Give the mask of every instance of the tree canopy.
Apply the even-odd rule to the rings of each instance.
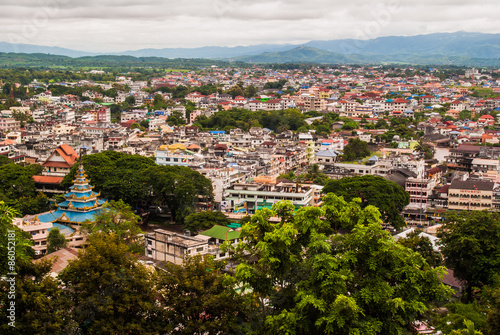
[[[191,213],[200,202],[204,202],[209,208],[213,200],[213,191],[211,182],[198,172],[187,167],[175,166],[158,166],[153,159],[137,155],[130,155],[111,151],[107,151],[96,154],[83,156],[82,163],[91,182],[104,198],[117,201],[121,200],[135,208],[141,206],[144,201],[147,205],[166,206],[170,210],[175,221],[182,223],[185,217]],[[62,182],[62,187],[68,187],[72,184],[77,168],[76,164]]]
[[[127,254],[126,245],[114,234],[94,234],[88,238],[88,246],[59,276],[66,288],[65,292],[72,304],[71,315],[77,326],[78,333],[91,334],[96,333],[113,334],[117,333],[124,334],[129,333],[140,334],[153,333],[157,330],[159,309],[156,304],[156,290],[152,281],[153,273],[135,259]]]
[[[431,301],[448,297],[449,291],[439,280],[445,268],[431,268],[421,255],[397,243],[380,225],[380,213],[373,205],[359,210],[357,223],[351,233],[344,235],[328,235],[330,224],[320,219],[326,215],[324,207],[304,207],[294,213],[292,203],[279,202],[270,209],[259,210],[242,229],[243,242],[234,252],[247,251],[251,256],[252,262],[243,260],[236,270],[236,278],[251,287],[263,311],[261,315],[260,333],[317,334],[395,334],[410,330],[415,319],[423,317]],[[337,218],[353,215],[345,207],[336,206]],[[276,215],[283,219],[277,223],[270,222],[269,218]]]
[[[184,223],[183,227],[184,229],[194,233],[198,231],[212,228],[215,225],[222,225],[224,226],[229,224],[232,222],[222,212],[218,211],[201,211],[203,212],[193,213],[186,217]]]
[[[457,213],[449,213],[439,233],[441,247],[441,251],[444,257],[446,266],[454,270],[454,276],[466,283],[466,292],[465,301],[473,301],[472,291],[474,287],[481,288],[486,285],[493,283],[494,276],[500,272],[500,213],[483,211],[477,211],[465,212]]]
[[[368,143],[359,139],[360,138],[349,139],[348,144],[344,147],[343,156],[342,155],[343,161],[353,161],[364,158],[370,155],[370,151],[368,147]]]
[[[166,270],[159,273],[159,289],[166,307],[164,315],[164,329],[170,334],[236,334],[245,319],[246,308],[245,297],[236,291],[236,281],[233,277],[222,273],[225,264],[207,255],[203,256],[198,255],[186,259],[182,266],[170,263],[166,264]]]
[[[60,232],[59,228],[55,227],[52,227],[47,237],[47,253],[51,253],[60,249],[64,248],[66,245],[66,240],[65,235]]]
[[[346,177],[338,180],[329,180],[323,189],[323,193],[332,193],[344,197],[345,201],[350,201],[355,198],[361,198],[361,202],[362,208],[372,205],[378,208],[381,212],[383,221],[392,224],[397,230],[406,224],[400,214],[404,207],[409,204],[410,198],[408,193],[401,187],[395,183],[378,176],[367,175],[365,176]]]

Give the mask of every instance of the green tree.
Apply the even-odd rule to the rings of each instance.
[[[8,325],[10,321],[7,317],[9,314],[7,310],[8,304],[6,303],[0,307],[0,316],[4,322],[0,323],[0,333],[5,334],[20,334],[24,335],[39,334],[43,335],[60,334],[75,334],[74,329],[74,324],[67,312],[71,309],[70,301],[66,299],[59,282],[50,275],[51,268],[53,264],[53,261],[42,260],[35,263],[29,262],[23,263],[18,270],[15,279],[15,328]],[[0,283],[0,301],[5,302],[13,301],[8,296],[10,283],[3,280]]]
[[[82,230],[90,234],[99,233],[114,234],[123,242],[128,245],[137,241],[137,236],[143,233],[138,224],[140,217],[134,214],[130,206],[125,203],[121,200],[116,201],[112,200],[110,202],[104,205],[102,210],[96,215],[92,222],[84,222],[82,226]]]
[[[417,142],[417,146],[415,147],[415,151],[419,152],[424,154],[424,158],[427,159],[432,159],[434,155],[434,150],[428,143],[424,143],[421,139]]]
[[[479,211],[464,212],[457,213],[449,213],[446,218],[445,222],[441,228],[438,235],[441,239],[441,252],[444,257],[446,266],[454,270],[455,277],[465,282],[466,286],[464,301],[470,302],[473,298],[473,287],[481,288],[493,282],[494,275],[500,273],[500,233],[500,214],[495,212]]]
[[[31,117],[29,112],[27,111],[20,111],[16,110],[12,112],[12,116],[15,120],[20,121],[20,126],[23,127],[25,126],[26,122],[28,122],[30,118]]]
[[[135,105],[136,101],[135,102],[135,97],[132,95],[130,95],[126,97],[124,103],[125,101],[128,105],[133,106]]]
[[[203,212],[193,213],[189,215],[185,218],[183,228],[191,232],[195,233],[201,230],[211,229],[214,225],[219,225],[226,226],[232,222],[222,212],[218,211],[201,211]]]
[[[399,243],[412,250],[422,255],[426,260],[428,264],[434,267],[441,265],[442,261],[441,257],[439,252],[435,251],[431,242],[429,238],[425,236],[420,236],[421,232],[420,230],[415,230],[410,233],[404,238],[398,240],[398,244]]]
[[[482,335],[484,334],[480,331],[475,329],[476,328],[474,322],[473,322],[469,320],[465,319],[463,321],[463,325],[467,328],[459,330],[454,330],[450,332],[450,335]]]
[[[101,234],[97,233],[89,237],[87,248],[79,254],[79,258],[70,263],[59,275],[66,289],[65,293],[70,300],[72,305],[71,316],[77,325],[76,333],[91,334],[150,334],[158,331],[158,317],[160,310],[157,306],[156,291],[153,278],[154,274],[126,252],[128,247],[115,235]]]
[[[349,139],[348,144],[344,147],[343,160],[346,161],[353,161],[364,158],[370,155],[370,151],[368,147],[368,143],[359,139],[360,138]]]
[[[446,309],[448,312],[444,315],[438,314],[432,323],[436,330],[442,331],[445,334],[449,334],[453,331],[461,331],[464,326],[464,320],[472,321],[477,330],[484,330],[486,323],[486,317],[487,309],[477,302],[466,304],[459,302],[446,304]]]
[[[244,296],[236,292],[236,281],[233,277],[222,273],[224,263],[216,261],[209,255],[201,256],[197,255],[186,259],[182,266],[166,263],[166,271],[160,273],[158,286],[165,304],[164,315],[164,323],[166,327],[162,330],[170,334],[235,334],[245,319],[246,303]]]
[[[401,187],[395,183],[378,176],[367,175],[365,176],[347,177],[339,180],[329,180],[321,192],[326,193],[333,193],[344,198],[348,202],[355,198],[359,198],[362,200],[361,205],[365,209],[368,205],[372,205],[378,208],[382,215],[383,221],[391,224],[394,228],[398,229],[406,224],[400,214],[404,207],[409,204],[410,198],[408,193]]]
[[[213,199],[213,191],[211,182],[198,172],[186,167],[174,166],[157,166],[152,158],[136,155],[129,155],[112,151],[106,151],[98,154],[86,155],[82,158],[83,165],[88,176],[95,188],[101,192],[101,196],[110,200],[120,200],[134,207],[142,207],[144,202],[148,206],[152,205],[169,207],[175,220],[180,223],[184,223],[184,217],[194,211],[199,203],[203,202],[211,206]],[[77,168],[75,164],[61,184],[64,188],[71,186]]]
[[[311,181],[319,185],[323,185],[329,180],[328,176],[321,172],[319,168],[318,164],[311,164],[313,165],[309,165],[307,172],[304,177],[305,177],[304,180],[307,181]]]
[[[59,228],[55,227],[52,227],[47,237],[47,253],[51,253],[60,249],[65,248],[67,243],[65,235],[60,232]]]
[[[14,206],[22,215],[32,215],[42,213],[50,210],[50,199],[46,195],[42,193],[38,193],[35,197],[30,196],[26,197],[21,197]]]
[[[184,115],[179,111],[174,111],[168,116],[167,121],[167,123],[172,126],[177,126],[186,124],[186,120]]]
[[[13,164],[12,160],[11,160],[5,155],[0,155],[0,166],[8,164]]]
[[[33,248],[32,250],[33,241],[30,234],[21,230],[12,224],[15,217],[20,214],[13,208],[0,201],[0,276],[4,277],[8,273],[17,273],[21,265],[29,263],[34,255]],[[15,257],[12,253],[12,241],[15,246]],[[11,248],[9,250],[9,241],[10,243]],[[9,251],[11,252],[9,256]]]
[[[324,208],[308,207],[299,209],[296,213],[287,209],[290,203],[274,204],[272,210],[265,209],[257,212],[242,229],[242,235],[245,243],[240,243],[234,255],[245,249],[250,254],[252,262],[243,260],[236,270],[236,278],[251,287],[262,308],[260,333],[318,334],[398,334],[410,329],[415,320],[422,318],[432,301],[449,297],[449,290],[438,280],[443,274],[444,268],[431,268],[420,255],[396,242],[380,225],[380,214],[375,207],[369,206],[357,213],[361,221],[350,234],[327,236],[331,226],[320,218],[325,216]],[[280,210],[287,218],[278,223],[269,222],[269,217],[279,215]],[[336,208],[339,217],[352,215],[340,206]]]
[[[496,335],[500,335],[500,275],[496,275],[494,279],[494,283],[488,286],[483,290],[481,300],[482,304],[488,306],[487,316],[485,330],[486,334]]]
[[[34,181],[32,177],[35,174],[33,169],[29,167],[25,167],[15,164],[6,164],[0,166],[0,194],[3,194],[8,200],[16,201],[22,197],[35,196],[36,192],[36,189]]]

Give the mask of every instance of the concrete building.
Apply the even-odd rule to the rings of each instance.
[[[457,180],[453,180],[449,188],[449,193],[448,210],[487,210],[492,209],[493,199],[493,193],[494,183],[489,181],[471,180],[461,181]]]
[[[234,245],[238,243],[240,235],[239,228],[235,229],[230,227],[216,225],[213,227],[195,236],[188,236],[164,229],[157,229],[152,233],[145,234],[145,255],[159,261],[171,262],[180,265],[182,264],[186,257],[197,255],[211,255],[218,259],[224,259],[229,257],[229,254],[220,250],[220,245],[227,241]]]
[[[71,228],[64,225],[50,222],[31,221],[22,219],[15,219],[13,223],[15,225],[22,230],[29,233],[31,235],[34,242],[33,248],[36,255],[44,255],[47,251],[47,240],[50,230],[57,227],[63,235],[65,235],[68,247],[77,248],[82,248],[85,243],[85,236],[76,231]]]
[[[0,118],[0,131],[18,131],[20,128],[20,122],[12,118]]]
[[[269,208],[276,202],[283,200],[290,200],[297,207],[310,206],[314,206],[317,202],[318,195],[322,190],[311,186],[302,184],[281,182],[273,183],[244,183],[234,184],[225,191],[229,194],[225,199],[228,203],[228,207],[236,211],[243,211],[249,214],[253,214],[257,210],[264,208]]]

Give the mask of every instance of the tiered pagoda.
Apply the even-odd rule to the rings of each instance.
[[[100,193],[94,192],[93,190],[94,186],[90,185],[84,170],[83,166],[80,162],[75,178],[69,192],[64,195],[65,201],[58,204],[58,209],[56,210],[36,215],[29,220],[44,222],[61,223],[69,225],[79,225],[85,221],[94,222],[94,215],[98,214],[102,209],[102,206],[108,201],[103,199],[99,199]]]

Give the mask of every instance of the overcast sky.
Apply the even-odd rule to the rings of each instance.
[[[360,38],[364,39],[395,35],[409,35],[461,31],[492,33],[500,33],[498,0],[420,0],[416,1],[402,0],[375,1],[363,0],[200,0],[123,0],[0,0],[0,41],[63,47],[79,50],[103,52],[133,50],[145,48],[217,46],[230,46],[275,43],[302,43],[312,40],[327,40],[345,38]]]

